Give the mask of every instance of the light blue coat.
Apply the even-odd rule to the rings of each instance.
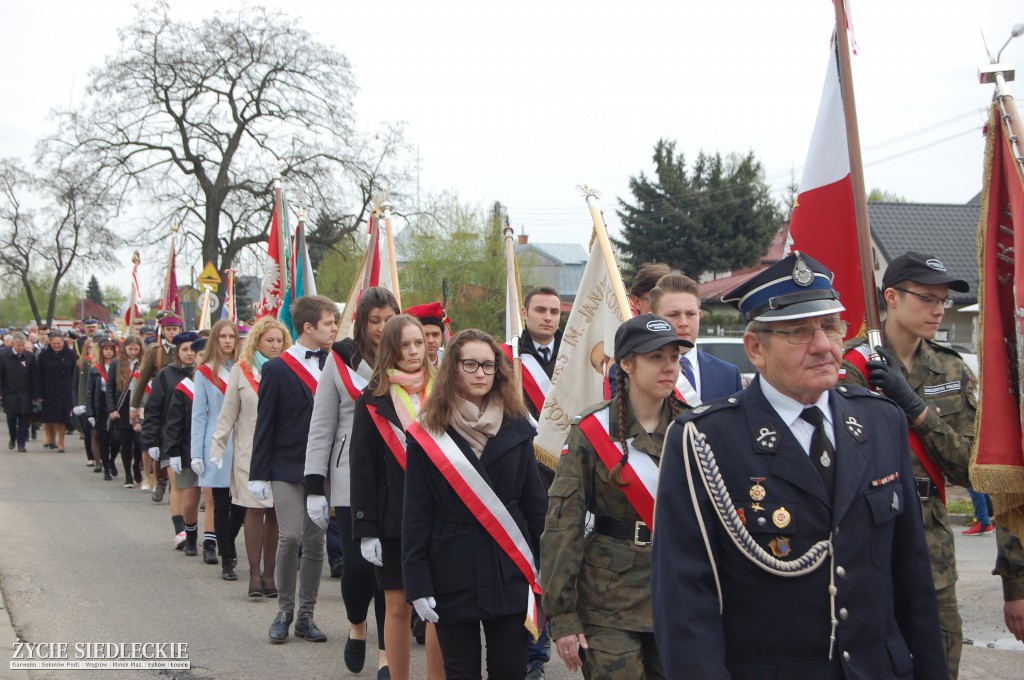
[[[230,486],[232,463],[232,442],[230,436],[224,452],[223,466],[219,470],[210,463],[210,453],[213,436],[216,430],[218,418],[222,409],[225,397],[221,390],[206,377],[198,368],[194,374],[194,394],[192,415],[191,450],[193,458],[202,458],[205,468],[204,473],[198,482],[201,487],[226,488]],[[230,371],[231,363],[226,361],[222,366],[225,370]],[[226,385],[226,376],[221,375]]]

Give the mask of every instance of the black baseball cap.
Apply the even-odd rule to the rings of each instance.
[[[882,278],[882,289],[891,288],[903,281],[911,281],[923,284],[948,284],[950,289],[958,292],[965,293],[969,291],[969,285],[966,280],[959,279],[949,274],[946,266],[940,259],[917,252],[910,251],[895,258],[888,266]]]
[[[647,353],[669,344],[674,344],[689,348],[695,346],[690,341],[679,338],[668,321],[660,316],[648,313],[640,315],[622,323],[616,331],[614,341],[614,357],[616,362],[633,353]]]

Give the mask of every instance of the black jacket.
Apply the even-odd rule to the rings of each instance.
[[[402,523],[404,496],[405,472],[382,437],[367,408],[368,404],[376,407],[378,414],[402,429],[401,423],[389,394],[379,397],[372,395],[371,391],[375,385],[371,383],[356,402],[352,431],[352,444],[350,448],[351,488],[350,498],[353,521],[353,537],[399,538],[402,534]]]
[[[19,358],[11,351],[3,352],[0,356],[0,397],[3,401],[4,413],[12,415],[27,415],[31,413],[32,407],[33,374],[35,361],[35,354],[27,348]]]
[[[116,429],[123,430],[131,429],[130,414],[130,404],[131,396],[130,391],[131,379],[124,391],[118,389],[117,380],[117,373],[121,359],[115,359],[110,363],[109,378],[106,391],[106,408],[108,413],[118,411],[120,415]]]
[[[249,480],[262,481],[302,482],[304,478],[306,448],[315,395],[288,364],[279,356],[265,363],[261,371],[257,417],[255,428]]]
[[[180,367],[173,364],[164,368],[154,377],[152,390],[147,401],[141,436],[143,448],[164,447],[163,434],[170,404],[171,394],[181,380],[187,377],[191,379],[194,367]],[[161,458],[165,457],[161,449]]]
[[[96,364],[91,367],[88,374],[86,388],[86,400],[84,404],[86,411],[86,417],[94,417],[98,426],[106,422],[109,412],[107,405],[107,391],[110,383],[113,379],[113,373],[114,363],[107,367],[107,385],[103,384],[102,377]]]
[[[74,350],[67,346],[62,351],[54,352],[50,346],[41,351],[35,363],[33,399],[42,399],[42,410],[39,420],[44,423],[66,423],[69,418],[73,403],[72,389],[73,377],[76,372],[76,356]]]
[[[191,463],[191,428],[193,400],[192,395],[180,389],[182,380],[170,393],[163,433],[163,443],[160,456],[161,460],[168,460],[174,457],[181,457],[183,467],[188,468]]]
[[[415,440],[410,436],[405,489],[404,530],[402,535],[404,591],[407,600],[431,596],[436,598],[436,610],[441,620],[450,623],[484,620],[526,612],[528,584],[520,570],[490,536]],[[539,546],[547,504],[547,495],[539,477],[533,449],[534,428],[527,420],[505,421],[497,434],[489,440],[479,460],[462,436],[449,427],[448,432],[505,505],[530,544],[535,559],[539,558]]]

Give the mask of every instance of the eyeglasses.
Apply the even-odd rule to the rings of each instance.
[[[458,361],[464,371],[471,374],[475,373],[482,368],[485,375],[494,375],[497,370],[497,362],[493,361],[480,362],[476,360],[468,359]]]
[[[786,336],[788,343],[796,345],[806,345],[811,343],[818,330],[823,331],[829,341],[835,343],[842,342],[846,335],[849,323],[838,320],[823,323],[820,327],[810,326],[796,326],[785,330],[769,329],[764,329],[763,332]]]
[[[923,294],[899,287],[893,286],[893,289],[916,296],[923,301],[926,306],[932,309],[941,304],[942,307],[947,309],[952,307],[954,301],[949,297],[940,297],[932,295]]]

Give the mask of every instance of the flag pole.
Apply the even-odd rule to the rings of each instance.
[[[365,290],[371,287],[372,274],[372,270],[374,259],[379,257],[379,232],[380,210],[378,206],[374,206],[369,219],[369,240],[363,273],[362,289]],[[370,255],[371,249],[373,250],[372,258]]]
[[[138,269],[141,262],[141,257],[139,251],[134,251],[132,257],[132,264],[133,262],[131,289],[129,303],[128,322],[126,335],[130,334],[130,330],[136,319],[136,307],[138,300]]]
[[[881,344],[881,326],[875,282],[867,201],[855,100],[848,32],[848,22],[844,0],[835,0],[834,4],[840,75],[840,85],[842,96],[849,157],[862,286],[865,304],[865,318],[869,348]]]
[[[507,275],[507,299],[510,339],[509,343],[512,353],[514,374],[517,388],[521,393],[522,385],[522,366],[519,351],[519,342],[522,331],[521,324],[519,294],[514,247],[514,232],[509,223],[507,214],[503,231],[505,242],[506,265]]]
[[[396,257],[396,252],[392,222],[392,210],[393,206],[390,203],[386,202],[382,205],[389,258],[389,264],[393,288],[392,292],[400,309],[402,307]]]
[[[1024,176],[1024,154],[1021,146],[1024,141],[1024,123],[1021,119],[1013,97],[1006,83],[1014,79],[1014,69],[1012,65],[1007,63],[998,63],[995,59],[991,59],[991,64],[979,69],[979,79],[981,84],[995,84],[994,98],[1000,106],[1001,118],[1006,130],[1007,137],[1013,147],[1015,159],[1020,171]]]
[[[176,234],[181,225],[175,225],[171,227],[172,233],[172,238],[169,258],[167,272],[165,276],[165,284],[163,289],[162,298],[158,308],[162,309],[168,309],[165,305],[169,302],[170,290],[170,283],[173,272],[175,257],[174,259]]]
[[[598,202],[600,191],[582,183],[576,187],[585,197],[591,214],[598,247],[600,247],[605,261],[606,267],[609,272],[618,271],[618,265],[614,258],[603,215]],[[620,311],[622,321],[630,318],[632,314],[625,288],[620,277],[613,277],[612,285]]]

